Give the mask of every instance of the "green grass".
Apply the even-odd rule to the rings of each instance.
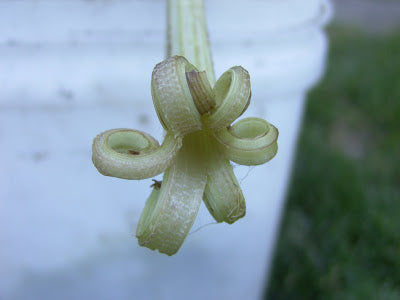
[[[290,189],[266,299],[400,299],[400,30],[385,36],[373,36],[354,30],[335,27],[328,30],[331,42],[329,63],[324,80],[310,93]]]

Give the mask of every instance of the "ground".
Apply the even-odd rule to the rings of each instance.
[[[400,299],[400,240],[398,234],[400,226],[400,184],[398,180],[400,173],[399,145],[400,137],[400,29],[371,30],[357,29],[337,24],[328,29],[331,42],[328,68],[325,78],[310,94],[286,208],[267,295],[267,299]]]

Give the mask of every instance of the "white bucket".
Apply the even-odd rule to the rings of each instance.
[[[233,65],[242,65],[251,73],[253,102],[243,117],[258,116],[265,118],[280,129],[278,155],[263,167],[234,167],[247,201],[247,216],[233,225],[219,224],[203,226],[214,222],[203,205],[189,236],[178,253],[171,257],[139,247],[134,236],[136,224],[150,190],[151,180],[131,181],[101,176],[91,164],[91,141],[96,134],[107,129],[123,127],[139,129],[161,138],[162,130],[152,106],[150,91],[150,77],[152,69],[164,57],[165,8],[163,1],[39,1],[0,2],[0,142],[2,146],[0,160],[0,299],[258,299],[263,292],[289,177],[306,92],[322,75],[328,42],[321,28],[329,18],[331,9],[328,1],[311,0],[229,1],[206,1],[208,25],[217,76]]]

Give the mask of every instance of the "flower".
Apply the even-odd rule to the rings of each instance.
[[[139,221],[136,234],[140,245],[170,255],[175,254],[181,246],[195,220],[202,199],[211,214],[217,222],[233,223],[245,215],[246,207],[242,192],[229,161],[244,165],[257,165],[265,163],[274,157],[277,152],[278,130],[263,119],[255,118],[245,118],[231,125],[248,107],[251,97],[250,78],[248,72],[240,66],[232,67],[222,75],[212,88],[205,71],[200,72],[182,56],[173,56],[156,65],[153,72],[151,85],[153,102],[159,119],[166,132],[165,138],[161,146],[153,137],[141,131],[128,129],[113,129],[101,133],[94,139],[92,149],[92,159],[95,166],[101,174],[126,179],[142,179],[149,178],[164,172],[163,183],[155,182]]]

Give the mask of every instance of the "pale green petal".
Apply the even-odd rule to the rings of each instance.
[[[162,185],[160,190],[154,189],[147,201],[145,207],[138,224],[136,234],[140,245],[147,247],[153,250],[157,250],[168,255],[173,255],[179,250],[195,220],[202,198],[207,178],[206,174],[202,166],[203,148],[203,142],[202,133],[194,133],[185,137],[183,141],[183,146],[178,155],[176,161],[164,174]]]
[[[186,73],[196,69],[184,57],[178,56],[174,56],[163,61],[156,65],[153,72],[151,86],[153,101],[157,114],[165,130],[173,132],[175,136],[183,136],[189,133],[202,129],[201,117],[193,101],[186,77]]]
[[[242,165],[257,165],[262,164],[272,159],[276,155],[278,148],[277,141],[279,133],[276,127],[264,120],[259,118],[247,118],[237,122],[232,126],[223,129],[216,132],[215,136],[224,148],[226,156],[232,161]]]
[[[244,216],[246,211],[246,206],[244,197],[231,165],[224,155],[214,137],[211,136],[208,143],[207,152],[207,159],[205,162],[207,170],[207,183],[203,199],[210,213],[217,222],[233,223]]]
[[[248,72],[243,68],[239,66],[231,68],[222,75],[215,84],[214,89],[216,108],[209,113],[203,116],[203,122],[208,128],[215,129],[223,128],[228,126],[238,118],[248,107],[251,96],[250,78]]]
[[[160,147],[158,143],[153,137],[143,132],[137,130],[123,129],[112,129],[99,134],[93,141],[92,150],[92,161],[100,173],[104,175],[127,179],[143,179],[152,177],[159,174],[172,164],[181,146],[181,139],[173,137],[173,134],[167,134],[163,143]]]

